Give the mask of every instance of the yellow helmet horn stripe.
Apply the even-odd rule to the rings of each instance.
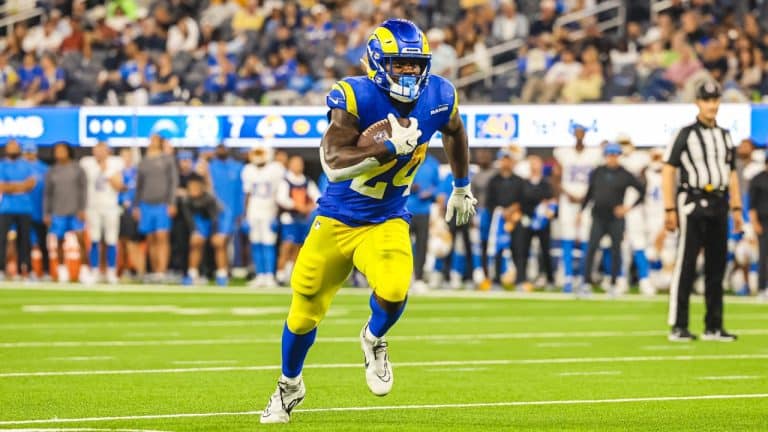
[[[384,27],[377,27],[372,36],[372,37],[376,37],[379,41],[381,45],[383,53],[388,54],[399,54],[399,47],[397,41],[395,37],[390,30]]]
[[[422,45],[422,54],[426,55],[430,54],[430,49],[427,38],[423,32],[421,32],[421,37],[423,42]]]

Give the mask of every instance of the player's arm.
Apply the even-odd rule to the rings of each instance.
[[[113,175],[109,180],[110,185],[115,191],[119,192],[123,190],[124,186],[123,179],[121,171],[119,171]]]
[[[477,201],[472,195],[469,177],[469,156],[468,139],[464,125],[458,112],[455,108],[449,120],[441,130],[443,146],[454,177],[453,190],[446,205],[446,220],[450,222],[455,212],[457,225],[462,225],[467,223],[475,213]]]
[[[321,141],[320,158],[323,169],[330,181],[337,182],[353,178],[394,158],[395,154],[391,152],[386,143],[378,143],[365,147],[358,147],[357,142],[360,135],[358,118],[343,109],[335,108],[330,113],[330,123]]]

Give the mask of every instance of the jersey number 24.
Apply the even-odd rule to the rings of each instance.
[[[386,172],[396,164],[399,160],[395,159],[387,163],[366,173],[360,175],[354,178],[350,185],[351,189],[365,196],[377,199],[383,198],[389,185],[386,181],[380,181],[376,182],[372,185],[367,184],[370,180]],[[411,158],[394,176],[391,183],[394,187],[398,187],[407,186],[402,195],[405,196],[409,195],[411,186],[417,169],[424,160],[426,155],[427,147],[425,143],[417,147],[412,154]]]

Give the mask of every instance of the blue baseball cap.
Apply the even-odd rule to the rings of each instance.
[[[29,141],[23,143],[21,147],[23,153],[37,153],[38,149],[36,143]]]
[[[620,144],[613,142],[611,142],[606,145],[604,149],[604,155],[621,155],[622,153],[622,149]]]

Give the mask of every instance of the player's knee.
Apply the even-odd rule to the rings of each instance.
[[[299,335],[307,334],[319,325],[320,319],[316,317],[309,316],[302,314],[290,312],[286,321],[286,324],[289,330],[293,333]]]
[[[193,247],[198,248],[203,246],[205,242],[205,241],[204,237],[198,234],[193,234],[190,239],[190,246]]]
[[[391,274],[384,280],[373,284],[374,292],[377,297],[385,302],[395,304],[401,303],[405,301],[411,282],[411,276],[410,272],[406,275],[401,275]]]

